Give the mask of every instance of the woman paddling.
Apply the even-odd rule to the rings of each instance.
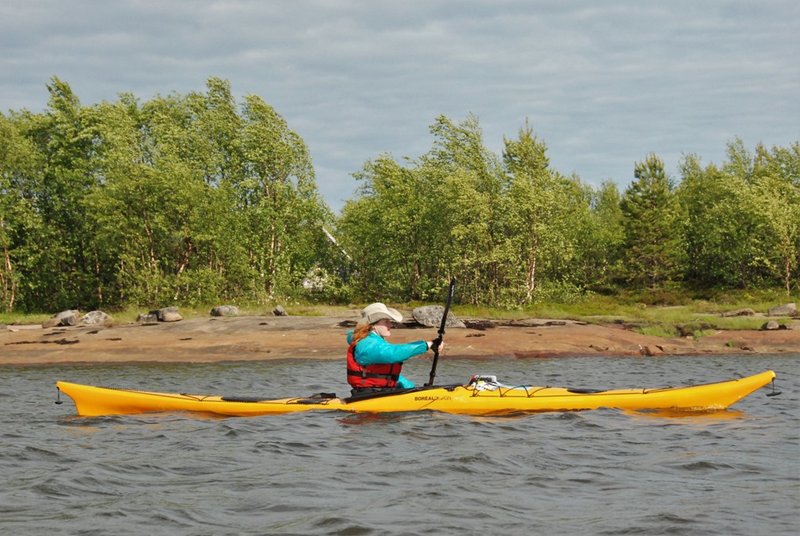
[[[389,389],[405,389],[414,387],[414,383],[400,374],[403,362],[412,357],[423,354],[433,347],[433,341],[421,340],[404,344],[391,344],[384,339],[391,335],[391,330],[395,322],[402,322],[402,316],[398,311],[379,302],[366,306],[361,313],[361,318],[354,331],[348,332],[347,339],[349,346],[347,352],[347,379],[352,389],[352,394],[381,391]]]

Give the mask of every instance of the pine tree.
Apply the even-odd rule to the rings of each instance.
[[[625,234],[625,264],[623,270],[627,280],[636,285],[648,287],[652,289],[660,287],[676,278],[680,267],[682,236],[682,220],[674,191],[674,185],[665,173],[663,161],[652,153],[643,161],[635,164],[634,174],[635,180],[626,190],[621,203],[621,207],[624,217],[623,223]]]

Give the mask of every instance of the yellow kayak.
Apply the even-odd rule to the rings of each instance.
[[[749,377],[692,386],[595,391],[543,386],[512,386],[501,384],[493,376],[475,376],[465,385],[425,387],[345,398],[323,393],[302,398],[260,399],[152,392],[92,386],[60,381],[56,382],[57,389],[72,399],[80,416],[92,416],[157,412],[198,412],[231,416],[251,416],[320,410],[383,413],[427,410],[459,414],[479,415],[555,411],[575,411],[596,409],[700,411],[722,410],[773,381],[776,375],[773,371],[766,371]]]

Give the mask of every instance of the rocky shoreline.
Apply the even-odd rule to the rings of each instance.
[[[60,327],[10,326],[0,332],[0,365],[38,365],[64,363],[246,361],[297,358],[342,359],[345,351],[345,333],[358,319],[355,314],[341,317],[258,316],[195,318],[172,322]],[[717,331],[697,339],[690,337],[665,338],[643,335],[618,324],[597,325],[574,321],[529,318],[502,322],[478,319],[464,320],[465,328],[448,328],[442,358],[541,358],[565,356],[646,356],[793,353],[800,353],[800,321],[794,320],[788,329],[768,331]],[[435,338],[437,329],[425,327],[408,321],[393,332],[392,343]]]

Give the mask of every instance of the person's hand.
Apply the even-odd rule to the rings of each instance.
[[[433,341],[428,341],[428,349],[431,350],[436,346],[436,340],[431,340]],[[444,342],[439,340],[439,344],[438,348],[440,352],[442,351],[444,347]]]

